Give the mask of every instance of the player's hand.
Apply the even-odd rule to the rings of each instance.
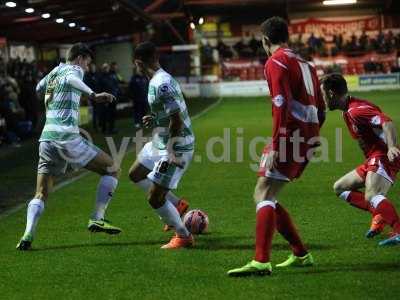
[[[400,151],[397,147],[393,146],[389,148],[387,154],[388,158],[390,162],[393,162],[395,159],[400,157]]]
[[[180,158],[176,157],[174,153],[169,153],[168,156],[168,162],[171,164],[175,165],[179,168],[183,169],[185,164],[184,163]]]
[[[266,161],[265,166],[267,170],[271,170],[275,168],[277,163],[278,154],[280,154],[276,151],[272,150],[267,154],[266,159]]]
[[[98,103],[111,103],[115,101],[116,99],[116,97],[114,95],[104,92],[100,93],[96,93],[93,98]]]
[[[142,120],[143,123],[146,128],[150,128],[153,127],[154,117],[153,115],[147,115],[143,117]]]

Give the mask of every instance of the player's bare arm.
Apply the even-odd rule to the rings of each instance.
[[[383,124],[382,128],[387,142],[388,148],[388,153],[387,153],[389,161],[393,162],[396,158],[400,157],[400,151],[397,146],[398,144],[397,135],[397,131],[395,126],[393,122],[387,122]]]
[[[116,97],[111,94],[104,92],[100,93],[96,93],[91,90],[81,79],[73,75],[71,75],[67,77],[67,83],[84,94],[88,95],[90,99],[98,103],[111,103],[115,101]]]
[[[104,92],[100,93],[92,93],[89,98],[93,100],[98,103],[111,103],[115,101],[116,101],[116,97],[114,95]]]
[[[147,115],[145,116],[144,116],[142,120],[145,127],[146,128],[151,128],[153,127],[154,117],[153,115]]]

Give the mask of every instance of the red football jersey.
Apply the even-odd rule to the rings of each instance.
[[[300,137],[304,138],[304,143],[300,145],[303,153],[317,142],[319,135],[320,128],[324,120],[325,112],[325,104],[322,97],[319,80],[317,76],[315,68],[293,52],[290,48],[279,48],[267,61],[265,65],[265,76],[267,80],[272,101],[273,128],[272,139],[272,146],[273,150],[278,151],[280,138],[284,138],[288,140],[296,130],[299,130]]]
[[[379,156],[386,156],[388,150],[382,127],[383,124],[392,120],[389,117],[383,113],[379,107],[367,101],[359,99],[353,97],[349,97],[347,110],[343,113],[343,117],[353,138],[360,140],[360,144],[364,153],[367,158]]]

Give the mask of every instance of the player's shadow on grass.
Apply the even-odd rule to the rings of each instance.
[[[377,261],[372,263],[364,264],[366,263],[354,264],[344,264],[346,265],[341,264],[333,265],[329,264],[323,265],[325,264],[318,264],[314,267],[308,268],[300,268],[288,269],[288,273],[295,274],[300,274],[298,273],[313,275],[313,274],[317,275],[326,273],[330,273],[357,272],[398,272],[400,268],[400,263],[381,263]]]
[[[104,242],[94,243],[78,244],[66,245],[62,245],[46,246],[32,249],[32,251],[45,251],[60,250],[77,249],[82,248],[111,247],[142,246],[146,246],[161,245],[163,241],[157,240],[158,241],[153,240],[155,241],[143,241],[121,242],[116,242],[110,243]]]
[[[211,235],[207,235],[198,238],[196,246],[194,250],[220,251],[233,250],[231,251],[240,250],[254,250],[254,236],[220,236],[214,237]],[[338,247],[332,245],[324,244],[307,244],[308,248],[314,250],[318,250],[320,251],[337,249]],[[277,243],[273,243],[272,248],[273,251],[287,251],[291,249],[288,244],[284,242],[279,242]],[[245,240],[249,242],[243,243],[242,241]]]

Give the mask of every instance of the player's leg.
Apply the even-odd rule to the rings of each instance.
[[[161,156],[155,155],[152,150],[152,142],[147,143],[139,154],[137,159],[132,165],[129,170],[129,177],[132,182],[141,189],[147,193],[148,193],[152,185],[151,180],[147,178],[147,176],[155,166],[155,162],[159,160]],[[189,207],[187,200],[185,198],[176,196],[172,191],[168,191],[165,197],[167,201],[171,202],[177,209],[181,217],[185,214]],[[172,228],[166,223],[163,228],[164,231],[168,231]]]
[[[166,196],[171,189],[176,189],[179,182],[187,168],[192,158],[192,153],[184,153],[181,157],[185,165],[184,169],[168,162],[168,157],[163,157],[156,163],[154,168],[148,175],[149,180],[151,180],[152,184],[148,193],[148,199],[149,203],[165,224],[167,224],[175,229],[176,234],[167,245],[162,246],[163,249],[173,249],[193,246],[194,242],[191,234],[186,228],[176,207],[171,202],[166,200]]]
[[[276,217],[277,221],[276,226],[277,226],[277,230],[288,242],[292,250],[292,254],[290,254],[287,260],[281,263],[276,265],[276,267],[303,266],[311,266],[314,264],[314,260],[312,256],[308,251],[301,239],[297,229],[289,213],[282,205],[283,204],[276,202]]]
[[[105,213],[108,206],[112,199],[114,193],[118,184],[118,180],[120,172],[119,167],[115,165],[113,159],[107,154],[100,149],[96,149],[97,153],[84,167],[88,170],[96,173],[101,176],[97,189],[95,208],[88,225],[88,229],[93,232],[104,232],[110,234],[117,234],[121,232],[121,229],[110,224],[105,218]]]
[[[334,183],[333,188],[336,195],[351,205],[365,211],[371,211],[368,201],[366,201],[364,193],[358,191],[365,186],[365,180],[355,169],[342,177]]]
[[[276,228],[276,197],[280,190],[282,189],[286,182],[267,177],[259,177],[255,189],[253,197],[256,204],[256,244],[255,259],[256,261],[265,263],[270,261],[270,251],[273,235]]]
[[[167,224],[175,229],[176,234],[169,243],[161,247],[163,249],[175,249],[180,248],[189,247],[193,246],[193,238],[191,234],[187,229],[183,222],[179,213],[175,206],[170,202],[166,201],[165,197],[169,190],[166,188],[161,186],[156,183],[153,183],[149,191],[148,198],[149,203],[165,224]]]
[[[146,177],[151,171],[153,169],[154,165],[150,169],[143,165],[139,159],[134,162],[130,168],[129,173],[129,177],[132,182],[141,189],[147,193],[152,185],[152,182]],[[183,202],[187,202],[183,198],[177,197],[172,191],[168,191],[166,195],[166,200],[171,202],[174,206],[178,207],[182,206],[186,206],[186,205],[182,205],[181,200],[184,200]],[[186,210],[189,207],[187,205]]]
[[[267,275],[272,272],[272,267],[270,261],[270,254],[272,241],[276,226],[276,202],[275,198],[286,182],[284,181],[268,177],[259,177],[254,192],[254,200],[256,203],[256,243],[255,256],[253,260],[244,266],[239,268],[233,269],[228,271],[229,276]]]
[[[67,167],[67,163],[60,155],[58,148],[50,141],[46,141],[44,142],[40,142],[39,147],[39,159],[37,171],[37,175],[36,190],[34,198],[29,202],[27,210],[27,219],[25,232],[17,246],[17,249],[24,250],[30,249],[37,224],[40,217],[44,210],[45,202],[47,200],[53,185],[53,177],[64,173]]]
[[[25,231],[23,236],[17,245],[16,249],[23,250],[30,250],[31,246],[34,236],[39,219],[43,212],[44,211],[45,203],[52,188],[53,184],[53,177],[48,174],[38,174],[37,179],[36,192],[34,197],[28,204],[26,220],[26,226]]]
[[[310,266],[314,264],[313,256],[308,251],[301,239],[297,229],[292,218],[289,213],[282,204],[277,201],[275,196],[276,205],[275,209],[276,221],[276,228],[279,233],[284,237],[289,244],[293,252],[289,255],[288,259],[281,263],[276,265],[276,267],[305,266]]]
[[[394,235],[393,237],[387,240],[381,242],[380,245],[400,244],[400,219],[398,214],[394,206],[391,202],[386,196],[388,192],[392,185],[391,181],[383,176],[375,172],[370,171],[367,175],[366,182],[366,187],[365,194],[366,198],[370,203],[376,213],[381,215],[385,223],[392,227]]]

